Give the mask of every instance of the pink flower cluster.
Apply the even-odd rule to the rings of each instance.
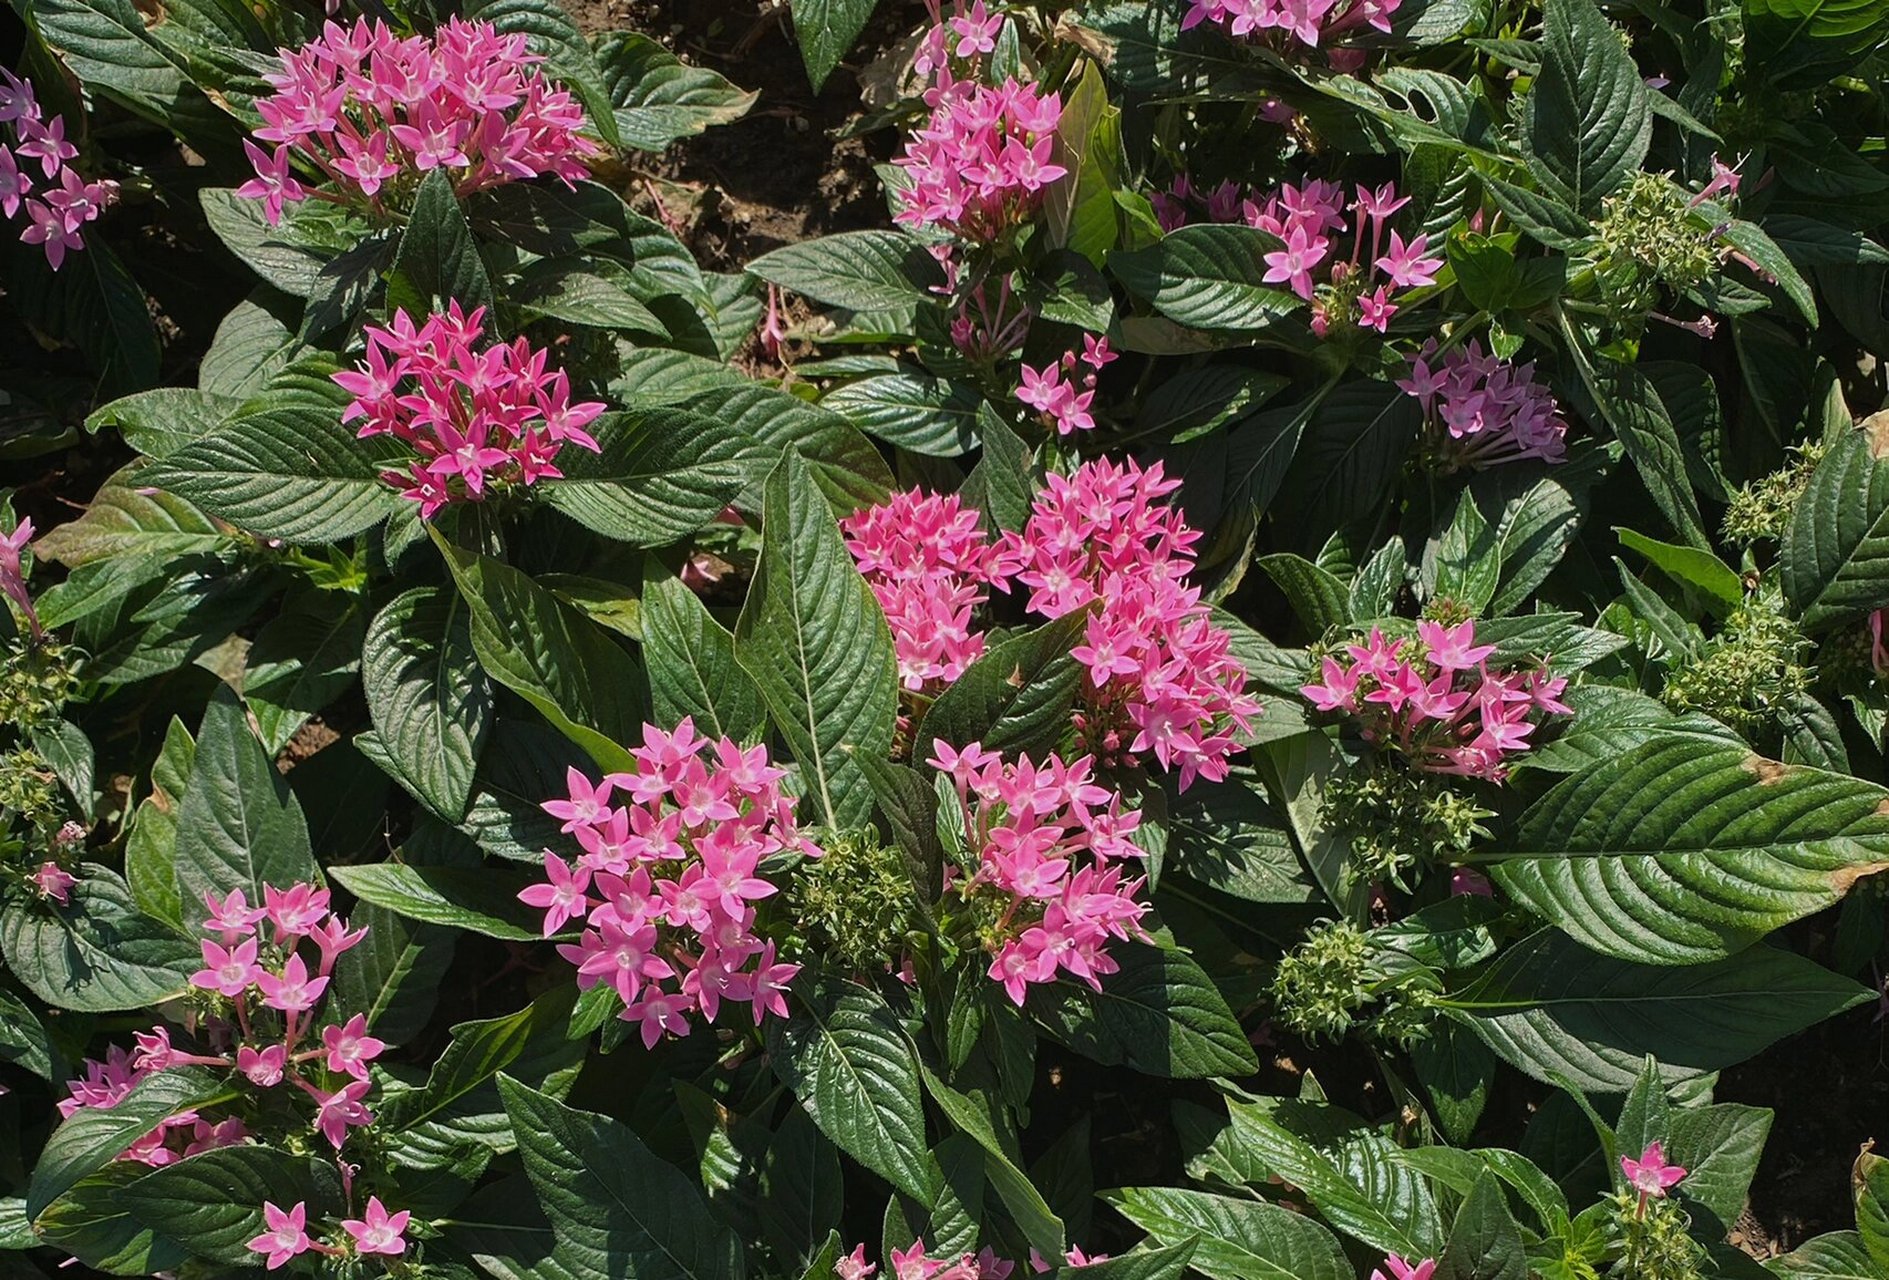
[[[1281,249],[1264,254],[1264,282],[1283,285],[1313,305],[1312,329],[1322,337],[1334,326],[1352,323],[1382,334],[1397,311],[1396,292],[1430,286],[1444,259],[1430,254],[1427,236],[1420,233],[1407,241],[1388,223],[1408,202],[1390,182],[1374,190],[1359,184],[1349,200],[1341,183],[1312,178],[1299,187],[1287,182],[1263,197],[1224,184],[1203,198],[1207,221],[1240,222],[1263,230],[1282,241]],[[1183,174],[1168,193],[1156,198],[1157,213],[1168,230],[1187,224],[1202,202]],[[1337,257],[1346,234],[1353,238],[1349,257]]]
[[[309,1251],[344,1259],[351,1250],[338,1244],[323,1244],[312,1239],[307,1232],[307,1202],[299,1202],[287,1211],[266,1200],[263,1205],[264,1231],[246,1243],[249,1250],[265,1256],[267,1270],[274,1271],[301,1254]],[[350,1240],[352,1253],[358,1256],[378,1255],[399,1258],[406,1250],[405,1232],[412,1214],[407,1210],[390,1213],[378,1196],[370,1196],[360,1219],[343,1219],[340,1224]]]
[[[913,692],[936,692],[958,678],[984,651],[984,637],[972,629],[972,611],[988,600],[988,586],[1008,591],[1007,574],[1014,569],[1003,551],[989,543],[979,526],[979,512],[964,507],[958,495],[927,495],[915,490],[896,493],[884,504],[863,509],[840,521],[848,549],[884,611],[893,633],[901,682]]]
[[[954,57],[959,63],[974,63],[980,56],[994,53],[997,40],[1006,22],[1004,15],[990,13],[985,0],[975,0],[967,10],[962,0],[953,0],[953,17],[945,18],[940,0],[925,0],[931,23],[922,36],[913,60],[913,70],[919,77],[930,77],[937,73],[947,82]]]
[[[1559,416],[1557,402],[1548,387],[1535,379],[1533,362],[1517,366],[1491,353],[1484,355],[1475,339],[1437,359],[1434,338],[1411,358],[1411,375],[1395,384],[1421,403],[1435,450],[1453,467],[1483,467],[1530,458],[1557,464],[1565,459],[1568,424]]]
[[[1085,334],[1083,353],[1066,352],[1059,363],[1052,363],[1037,371],[1026,364],[1021,367],[1021,385],[1015,393],[1018,399],[1047,419],[1060,437],[1095,428],[1095,421],[1090,411],[1095,392],[1095,384],[1100,371],[1119,357],[1110,349],[1107,339]],[[1064,381],[1065,375],[1073,372],[1079,360],[1087,369],[1078,392],[1075,380]]]
[[[1558,699],[1568,683],[1543,669],[1491,671],[1488,664],[1496,646],[1475,644],[1475,621],[1467,620],[1450,628],[1432,621],[1419,622],[1417,643],[1388,638],[1375,627],[1365,643],[1345,646],[1347,661],[1336,656],[1322,658],[1320,680],[1301,689],[1320,711],[1339,711],[1359,718],[1366,741],[1395,749],[1419,771],[1503,782],[1509,758],[1526,751],[1542,716],[1571,714],[1571,709]]]
[[[957,751],[940,740],[929,763],[949,776],[955,785],[969,849],[977,858],[977,870],[956,888],[965,899],[991,901],[993,918],[983,932],[993,957],[988,973],[1020,1007],[1030,985],[1052,982],[1065,971],[1100,991],[1100,978],[1120,968],[1105,952],[1110,940],[1144,936],[1138,923],[1147,906],[1135,899],[1145,880],[1123,880],[1124,864],[1141,861],[1144,853],[1130,838],[1140,823],[1138,812],[1123,812],[1120,795],[1091,781],[1093,760],[1086,756],[1066,765],[1052,753],[1040,767],[1025,757],[1011,765],[974,742]]]
[[[911,183],[898,194],[897,222],[912,228],[942,230],[969,241],[990,243],[1029,218],[1040,204],[1044,188],[1067,172],[1050,158],[1062,106],[1059,96],[1011,79],[994,88],[968,80],[950,81],[948,72],[941,72],[940,82],[926,96],[934,108],[927,124],[910,135],[903,153],[892,162],[906,173]]]
[[[144,1077],[171,1068],[191,1065],[234,1071],[259,1089],[293,1082],[316,1103],[314,1125],[339,1151],[348,1130],[373,1121],[363,1101],[370,1089],[368,1065],[386,1046],[368,1032],[365,1017],[357,1012],[344,1023],[330,1023],[315,1037],[315,1009],[330,981],[335,961],[367,936],[331,914],[327,889],[299,883],[283,889],[265,885],[263,905],[252,907],[240,888],[221,898],[206,893],[205,937],[200,943],[203,967],[189,979],[192,986],[227,999],[229,1014],[205,1017],[201,1031],[218,1053],[195,1053],[176,1046],[164,1025],[136,1034],[134,1051],[113,1047],[104,1062],[88,1061],[83,1078],[69,1082],[70,1097],[58,1105],[65,1117],[84,1107],[112,1107]],[[213,1122],[190,1110],[167,1118],[120,1156],[159,1166],[209,1148],[242,1142],[249,1136],[241,1118]],[[318,957],[312,973],[300,950],[303,943],[312,944]],[[345,1079],[337,1090],[324,1087]]]
[[[23,205],[30,223],[21,233],[21,242],[41,245],[51,268],[58,271],[68,251],[84,249],[82,229],[118,199],[118,184],[107,180],[87,182],[66,164],[77,157],[77,149],[66,137],[63,116],[45,120],[31,83],[0,67],[0,122],[8,125],[13,145],[0,145],[0,210],[9,218],[17,217]]]
[[[1008,591],[1010,579],[1031,589],[1027,610],[1049,620],[1092,606],[1083,643],[1071,652],[1087,670],[1076,725],[1087,750],[1107,765],[1148,754],[1177,773],[1183,790],[1197,776],[1222,779],[1238,746],[1234,731],[1248,732],[1260,706],[1245,693],[1246,671],[1231,654],[1231,637],[1211,622],[1211,611],[1185,582],[1199,534],[1159,499],[1179,487],[1160,468],[1097,459],[1067,477],[1052,475],[1035,499],[1027,526],[989,546],[956,500],[906,493],[848,519],[849,549],[887,611],[907,687],[925,691],[951,679],[984,651],[982,637],[973,630],[971,612],[985,599],[982,584]],[[929,593],[947,604],[933,609],[924,599]]]
[[[519,893],[523,903],[544,910],[543,935],[551,938],[573,919],[585,922],[578,941],[557,948],[578,970],[577,984],[585,990],[607,981],[626,1006],[619,1017],[639,1024],[646,1047],[666,1034],[688,1035],[692,1011],[712,1022],[725,1001],[751,1004],[754,1021],[788,1013],[783,993],[800,966],[777,961],[775,943],[756,935],[756,904],[779,890],[758,872],[761,861],[784,851],[817,858],[822,852],[797,832],[792,801],[778,785],[785,772],[769,765],[766,746],[744,750],[732,740],[698,738],[691,719],[684,718],[672,734],[645,724],[643,746],[631,749],[636,771],[610,774],[594,785],[578,770],[569,770],[567,796],[541,805],[583,848],[574,866],[547,849],[543,858],[547,880]],[[611,804],[616,792],[625,794],[627,805]]]
[[[432,36],[396,37],[383,22],[359,19],[349,28],[328,21],[321,37],[297,50],[279,50],[282,69],[264,76],[275,91],[254,104],[265,123],[255,137],[278,144],[273,154],[245,141],[256,175],[237,194],[263,201],[269,223],[278,222],[284,202],[299,202],[312,193],[291,174],[291,156],[299,155],[341,189],[343,202],[362,198],[379,208],[384,194],[402,193],[432,169],[447,171],[460,194],[551,173],[568,183],[588,175],[587,161],[603,153],[582,131],[587,117],[570,91],[554,87],[536,68],[544,59],[529,52],[524,33],[499,33],[491,24],[452,18]]]
[[[1400,8],[1401,0],[1189,0],[1189,10],[1182,22],[1183,31],[1207,22],[1219,26],[1236,38],[1276,31],[1287,48],[1293,41],[1310,48],[1326,47],[1333,66],[1341,70],[1354,70],[1363,63],[1365,55],[1362,49],[1333,49],[1334,42],[1365,27],[1387,34],[1391,31],[1390,17]]]
[[[1187,526],[1179,510],[1157,500],[1178,489],[1180,482],[1166,478],[1158,461],[1144,470],[1130,459],[1117,465],[1104,458],[1084,464],[1070,477],[1050,475],[1021,534],[1006,534],[1002,545],[1021,565],[1015,580],[1032,589],[1027,608],[1050,620],[1092,605],[1083,640],[1071,653],[1087,670],[1077,725],[1088,749],[1106,764],[1146,753],[1177,773],[1181,790],[1198,777],[1222,780],[1239,745],[1234,734],[1249,732],[1260,707],[1245,691],[1247,672],[1231,653],[1231,636],[1214,624],[1197,588],[1186,585],[1199,533]]]
[[[954,1257],[932,1258],[921,1237],[903,1251],[894,1249],[889,1254],[891,1266],[888,1280],[1008,1280],[1016,1268],[1016,1263],[999,1257],[988,1245],[974,1253],[966,1252]],[[852,1253],[839,1259],[834,1265],[833,1274],[840,1280],[866,1280],[878,1270],[877,1266],[866,1261],[865,1244],[859,1244]],[[1080,1267],[1107,1261],[1108,1255],[1100,1253],[1088,1255],[1078,1248],[1070,1248],[1063,1259],[1066,1265]],[[1032,1248],[1029,1263],[1032,1272],[1043,1275],[1058,1268]]]
[[[216,1122],[205,1120],[197,1111],[187,1111],[165,1118],[116,1157],[157,1167],[167,1165],[199,1152],[243,1142],[249,1136],[241,1119],[231,1118]],[[66,1082],[69,1096],[56,1104],[62,1118],[68,1118],[86,1108],[113,1108],[140,1082],[159,1068],[142,1061],[142,1055],[111,1045],[104,1060],[84,1060],[82,1076]]]
[[[522,338],[476,350],[484,331],[484,307],[465,315],[455,301],[447,314],[432,314],[418,327],[403,309],[396,311],[388,328],[366,327],[366,358],[354,370],[334,373],[333,381],[353,396],[342,420],[364,419],[357,436],[393,435],[420,455],[407,469],[384,472],[382,478],[418,504],[425,519],[449,503],[482,500],[489,492],[560,476],[555,460],[567,442],[597,453],[599,444],[584,430],[606,408],[601,402],[573,402],[567,373],[547,369],[547,352],[533,348]]]

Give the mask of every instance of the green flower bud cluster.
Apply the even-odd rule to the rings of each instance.
[[[66,646],[51,638],[35,643],[22,633],[8,638],[0,649],[0,723],[27,730],[45,726],[57,721],[65,704],[72,696],[77,683],[71,669],[70,653]]]
[[[900,850],[882,847],[871,829],[830,836],[820,841],[825,856],[805,862],[791,879],[786,892],[791,915],[799,924],[807,951],[855,973],[874,973],[897,964],[913,921],[914,887]]]
[[[1713,230],[1700,212],[1687,206],[1691,196],[1664,174],[1636,173],[1624,193],[1605,199],[1597,231],[1600,247],[1595,274],[1611,316],[1617,323],[1636,323],[1659,303],[1661,285],[1679,294],[1703,284],[1718,268],[1720,257]]]
[[[1679,663],[1669,675],[1661,697],[1675,711],[1700,711],[1717,718],[1749,739],[1775,730],[1789,704],[1809,691],[1815,672],[1804,663],[1809,644],[1775,601],[1760,597],[1734,612],[1722,631],[1693,656]]]
[[[1493,814],[1452,788],[1444,777],[1416,773],[1381,757],[1368,768],[1334,780],[1326,787],[1322,818],[1328,827],[1348,833],[1354,872],[1362,882],[1387,881],[1406,891],[1411,888],[1412,873],[1429,866],[1457,862],[1487,830],[1480,824]]]
[[[1690,1218],[1674,1200],[1661,1198],[1642,1198],[1630,1191],[1623,1191],[1614,1198],[1621,1231],[1621,1257],[1615,1272],[1628,1280],[1700,1280],[1706,1255],[1703,1247],[1689,1235]]]
[[[1370,955],[1373,948],[1365,931],[1345,921],[1326,921],[1312,927],[1301,945],[1280,959],[1271,987],[1275,1019],[1293,1032],[1312,1039],[1340,1040],[1353,1024],[1357,1013],[1372,997]]]
[[[1761,540],[1779,541],[1824,451],[1822,443],[1812,442],[1792,448],[1792,459],[1781,469],[1743,486],[1732,494],[1723,521],[1723,532],[1727,542],[1747,547]]]

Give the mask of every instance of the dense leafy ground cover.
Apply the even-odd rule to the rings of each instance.
[[[1889,1072],[1882,1055],[1889,837],[1888,117],[1883,3],[1303,0],[922,6],[807,0],[621,29],[541,0],[432,7],[16,0],[17,72],[0,81],[8,396],[0,554],[0,1271],[519,1280],[991,1280],[1046,1271],[1098,1280],[1546,1280],[1889,1277]],[[829,171],[797,209],[743,199],[831,144]]]

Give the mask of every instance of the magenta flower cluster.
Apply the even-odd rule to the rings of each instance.
[[[985,651],[984,637],[973,629],[972,612],[989,599],[989,586],[1008,591],[1007,574],[1013,570],[1003,550],[990,544],[979,526],[979,512],[964,507],[958,495],[929,495],[916,491],[901,491],[879,506],[863,508],[840,522],[848,548],[885,613],[892,630],[901,682],[910,691],[935,693],[956,680]]]
[[[265,885],[263,903],[252,906],[240,888],[222,897],[206,893],[200,969],[190,977],[190,986],[223,998],[217,1010],[198,1023],[197,1033],[211,1052],[196,1052],[174,1045],[169,1027],[161,1024],[135,1035],[136,1047],[130,1054],[114,1046],[104,1062],[86,1062],[84,1077],[69,1083],[70,1097],[59,1104],[63,1116],[83,1108],[114,1106],[140,1079],[169,1068],[193,1065],[236,1072],[254,1087],[269,1089],[291,1083],[314,1102],[312,1125],[339,1152],[349,1131],[373,1120],[364,1100],[371,1089],[368,1066],[384,1049],[360,1013],[317,1030],[316,1012],[340,956],[366,938],[367,929],[352,929],[330,910],[328,890],[301,882],[284,889]],[[245,1141],[249,1135],[240,1117],[211,1121],[189,1110],[166,1119],[128,1148],[121,1157],[161,1166],[203,1150]],[[311,970],[303,947],[313,947],[315,962]]]
[[[1107,339],[1085,334],[1082,354],[1067,351],[1060,361],[1035,370],[1026,364],[1021,367],[1021,383],[1015,394],[1026,405],[1036,410],[1060,436],[1093,429],[1095,421],[1090,411],[1099,372],[1119,357],[1110,348]],[[1086,367],[1079,384],[1072,375],[1079,362]]]
[[[447,314],[433,314],[417,327],[404,310],[398,310],[387,327],[366,326],[366,358],[353,370],[334,373],[333,381],[352,396],[342,420],[363,419],[357,436],[390,435],[410,446],[419,457],[404,470],[384,471],[382,478],[420,506],[421,517],[430,518],[447,503],[482,500],[491,492],[560,476],[555,460],[566,443],[597,453],[599,444],[584,430],[606,407],[600,402],[573,402],[567,373],[548,369],[546,352],[533,348],[522,338],[480,349],[486,311],[481,307],[466,316],[455,301]]]
[[[1043,190],[1067,171],[1050,159],[1062,107],[1060,96],[1011,79],[994,88],[968,80],[950,81],[948,71],[939,70],[939,82],[926,94],[933,107],[929,120],[908,138],[904,152],[892,162],[908,176],[909,184],[898,193],[895,220],[916,230],[944,231],[972,242],[991,243],[1032,215],[1041,202]]]
[[[1052,753],[1039,767],[1025,757],[1012,764],[974,742],[957,751],[940,739],[929,762],[953,780],[968,848],[978,867],[958,889],[965,898],[994,897],[996,918],[985,930],[985,944],[994,955],[987,976],[1003,985],[1010,999],[1021,1007],[1030,985],[1049,983],[1065,972],[1100,990],[1100,979],[1120,967],[1106,952],[1110,940],[1143,937],[1139,922],[1147,907],[1135,898],[1145,882],[1141,876],[1124,881],[1124,869],[1145,856],[1130,838],[1139,825],[1139,812],[1123,812],[1120,794],[1092,782],[1093,759],[1085,756],[1067,765]]]
[[[66,136],[63,116],[45,120],[31,83],[0,67],[0,123],[7,125],[12,145],[0,144],[0,211],[11,220],[24,208],[29,224],[19,235],[23,243],[40,245],[52,270],[59,270],[68,251],[84,249],[83,228],[118,199],[118,184],[108,180],[86,182],[68,163],[79,153]]]
[[[672,734],[645,724],[643,745],[630,750],[636,770],[609,774],[594,785],[577,769],[568,771],[568,795],[541,805],[583,849],[574,865],[548,850],[544,854],[545,881],[520,892],[522,902],[544,911],[543,934],[552,938],[574,919],[584,923],[578,942],[557,948],[578,969],[577,985],[586,991],[606,981],[625,1005],[619,1017],[638,1024],[646,1047],[666,1034],[688,1035],[693,1012],[712,1022],[725,1001],[750,1005],[756,1026],[769,1014],[787,1016],[784,992],[800,966],[776,960],[776,944],[757,935],[755,904],[779,892],[759,871],[762,861],[783,852],[818,858],[822,851],[799,834],[793,815],[794,801],[779,787],[784,771],[771,766],[765,745],[744,749],[730,739],[705,740],[685,717]],[[611,803],[619,791],[629,803]]]
[[[1433,338],[1411,360],[1410,375],[1396,384],[1421,403],[1434,449],[1453,466],[1483,467],[1531,458],[1557,464],[1565,459],[1568,424],[1559,414],[1557,402],[1547,386],[1535,379],[1533,362],[1517,366],[1491,353],[1485,355],[1474,340],[1437,358],[1437,345]]]
[[[952,1256],[932,1257],[923,1239],[919,1238],[904,1250],[889,1250],[890,1270],[888,1280],[1007,1280],[1015,1271],[1016,1263],[999,1257],[991,1246],[985,1246],[975,1253],[965,1252]],[[866,1246],[860,1243],[852,1253],[841,1257],[834,1263],[833,1274],[839,1280],[868,1280],[879,1268],[866,1260]],[[1063,1262],[1070,1267],[1083,1267],[1109,1261],[1106,1253],[1086,1254],[1080,1249],[1072,1247],[1064,1255]],[[1040,1275],[1059,1269],[1031,1248],[1029,1263],[1032,1272]]]
[[[1198,776],[1220,780],[1260,707],[1245,691],[1246,671],[1231,654],[1231,640],[1185,580],[1193,566],[1191,547],[1199,536],[1162,498],[1179,487],[1155,464],[1144,471],[1134,463],[1097,459],[1068,477],[1052,475],[1035,499],[1027,526],[990,546],[957,499],[907,493],[847,519],[848,547],[888,613],[905,685],[920,692],[936,693],[984,651],[971,614],[987,597],[983,585],[1008,590],[1012,581],[1030,589],[1027,611],[1051,620],[1093,605],[1074,658],[1086,668],[1075,725],[1087,751],[1108,766],[1151,755],[1186,787]]]
[[[1390,18],[1400,9],[1401,0],[1189,0],[1189,9],[1182,22],[1183,31],[1205,23],[1218,26],[1234,37],[1265,38],[1267,32],[1275,32],[1286,49],[1294,44],[1327,49],[1332,64],[1340,70],[1354,70],[1364,62],[1364,50],[1331,48],[1335,42],[1366,27],[1387,35],[1391,30]]]
[[[1071,652],[1086,670],[1076,727],[1088,750],[1107,765],[1150,754],[1166,769],[1176,770],[1181,790],[1198,777],[1220,780],[1261,708],[1245,691],[1247,672],[1231,652],[1231,635],[1214,624],[1197,588],[1187,585],[1199,532],[1188,527],[1179,510],[1158,500],[1180,488],[1156,462],[1143,471],[1132,459],[1116,465],[1104,457],[1085,464],[1069,477],[1050,475],[1022,532],[1006,534],[1002,544],[1021,563],[1015,581],[1032,590],[1026,608],[1050,620],[1089,607],[1084,642]]]
[[[588,175],[587,162],[603,151],[581,132],[587,121],[581,105],[569,91],[556,87],[537,69],[543,58],[529,52],[524,33],[500,33],[489,23],[452,18],[432,36],[397,37],[381,21],[361,19],[346,28],[330,20],[321,37],[297,50],[280,50],[281,69],[264,77],[275,91],[254,104],[264,123],[254,136],[277,145],[273,153],[245,141],[256,174],[237,194],[263,201],[269,222],[278,222],[284,202],[300,202],[312,193],[294,177],[290,163],[297,155],[340,189],[342,201],[365,200],[378,209],[389,189],[404,189],[432,170],[446,171],[459,194],[549,174],[570,183]]]
[[[1444,260],[1430,253],[1427,235],[1419,234],[1407,240],[1389,225],[1394,215],[1410,202],[1390,182],[1374,190],[1359,184],[1349,200],[1341,183],[1310,178],[1301,187],[1287,182],[1263,197],[1223,186],[1205,195],[1204,206],[1209,221],[1242,222],[1266,231],[1281,241],[1281,248],[1264,254],[1264,282],[1283,285],[1312,305],[1314,331],[1324,337],[1334,325],[1352,324],[1383,334],[1400,307],[1394,299],[1403,291],[1431,286]],[[1203,205],[1184,175],[1156,203],[1157,215],[1169,231],[1188,223]],[[1351,238],[1349,256],[1343,256],[1343,239]]]
[[[1387,636],[1374,627],[1365,643],[1346,645],[1343,655],[1322,658],[1319,679],[1301,691],[1320,711],[1341,712],[1359,719],[1365,741],[1395,750],[1420,771],[1501,782],[1507,778],[1509,760],[1529,749],[1532,734],[1546,716],[1572,714],[1559,697],[1568,683],[1540,668],[1493,671],[1488,664],[1496,646],[1476,643],[1475,622],[1467,619],[1453,627],[1430,621],[1419,622],[1417,642]]]

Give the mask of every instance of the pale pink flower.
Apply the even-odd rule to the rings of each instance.
[[[266,1230],[249,1241],[247,1247],[250,1251],[267,1255],[266,1269],[274,1270],[283,1266],[295,1257],[311,1248],[312,1243],[306,1232],[306,1204],[298,1203],[286,1212],[271,1202],[264,1201],[263,1212]]]
[[[52,861],[44,861],[30,878],[40,897],[54,901],[63,906],[68,904],[70,888],[78,882],[75,877]]]
[[[206,939],[200,942],[204,968],[191,975],[191,984],[200,988],[217,991],[228,997],[241,996],[255,980],[260,971],[257,964],[258,944],[254,938],[249,938],[230,949]]]
[[[378,1196],[370,1196],[362,1219],[343,1219],[340,1226],[354,1239],[356,1252],[363,1255],[372,1254],[398,1256],[404,1253],[407,1245],[404,1234],[411,1216],[410,1210],[402,1210],[390,1215]]]
[[[1676,1164],[1667,1164],[1662,1143],[1656,1140],[1647,1145],[1638,1159],[1627,1156],[1620,1157],[1621,1170],[1629,1186],[1639,1193],[1642,1203],[1647,1197],[1664,1198],[1670,1189],[1685,1178],[1687,1170]]]

